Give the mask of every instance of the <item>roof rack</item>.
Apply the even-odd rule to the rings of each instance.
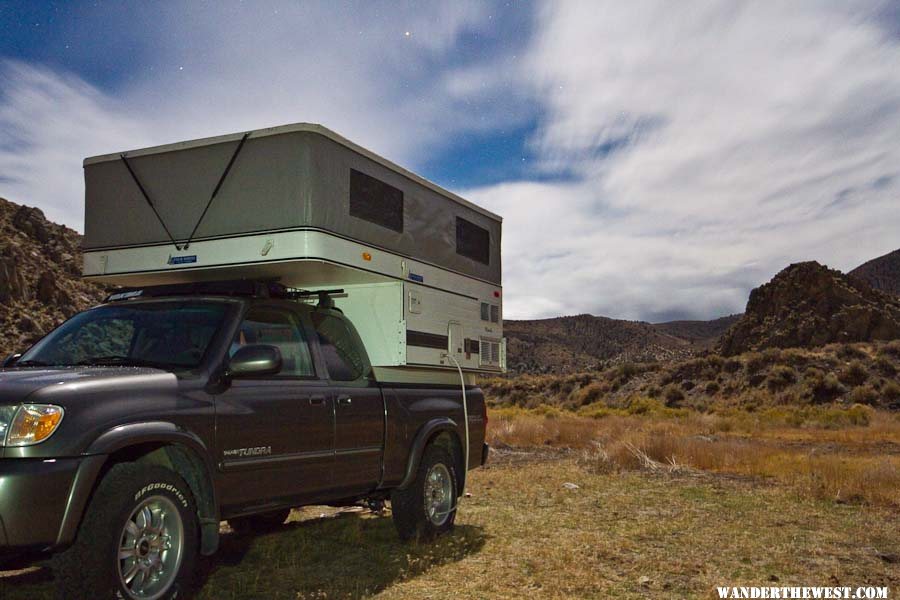
[[[319,307],[331,308],[335,305],[331,296],[345,293],[344,289],[319,290],[311,291],[287,287],[275,281],[233,280],[223,281],[195,282],[130,288],[124,288],[112,293],[105,298],[104,303],[117,302],[140,297],[155,297],[197,295],[288,299],[296,300],[317,297]]]

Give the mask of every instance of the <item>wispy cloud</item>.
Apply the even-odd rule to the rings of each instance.
[[[844,269],[900,245],[900,144],[900,45],[875,18],[879,8],[822,3],[685,3],[547,2],[521,80],[534,85],[544,108],[540,130],[532,142],[544,169],[573,171],[577,185],[516,184],[469,191],[471,196],[506,214],[507,316],[538,316],[582,312],[638,318],[705,317],[742,310],[748,290],[793,260],[816,259]],[[544,260],[545,251],[559,259]]]

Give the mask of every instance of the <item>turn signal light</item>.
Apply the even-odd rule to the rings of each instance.
[[[62,420],[64,412],[62,407],[51,405],[26,404],[19,408],[8,430],[6,440],[6,446],[10,447],[19,446],[28,446],[37,444],[47,439],[55,432]]]

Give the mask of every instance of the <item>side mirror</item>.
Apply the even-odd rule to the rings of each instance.
[[[13,367],[17,361],[22,357],[22,353],[17,353],[10,355],[4,359],[1,367],[6,368]]]
[[[233,378],[255,376],[275,375],[281,371],[283,362],[281,352],[277,347],[269,345],[251,345],[240,348],[230,360],[227,371],[228,375]]]

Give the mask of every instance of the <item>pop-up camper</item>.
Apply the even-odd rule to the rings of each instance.
[[[502,371],[505,367],[505,345],[502,335],[501,218],[316,124],[297,124],[89,158],[84,161],[86,187],[84,277],[121,287],[233,279],[275,280],[287,287],[311,291],[331,290],[336,305],[356,324],[379,380],[425,382],[447,379],[458,363],[467,374]]]

